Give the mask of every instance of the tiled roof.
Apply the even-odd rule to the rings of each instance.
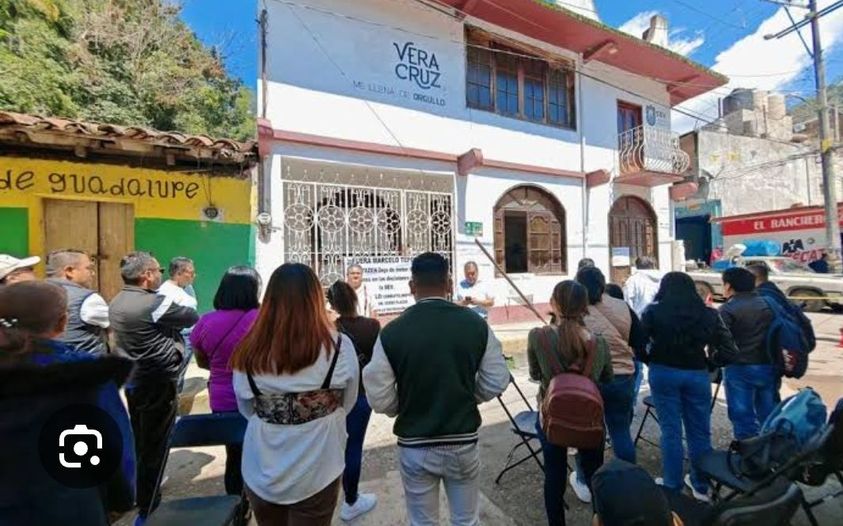
[[[217,164],[251,164],[257,161],[257,142],[240,142],[223,138],[213,138],[206,135],[189,135],[178,132],[164,132],[139,126],[127,126],[89,122],[0,111],[0,143],[63,150],[72,149],[79,157],[85,157],[88,150],[99,153],[145,157],[156,156],[166,160],[167,164],[174,164],[178,161],[210,160]]]

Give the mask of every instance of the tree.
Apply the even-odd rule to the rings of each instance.
[[[0,0],[0,109],[127,125],[136,125],[195,134],[229,137],[242,140],[254,137],[253,94],[242,82],[227,75],[222,60],[214,50],[205,47],[179,18],[180,8],[166,0]]]

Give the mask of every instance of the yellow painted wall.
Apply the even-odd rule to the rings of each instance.
[[[151,218],[196,221],[207,221],[201,210],[212,205],[219,209],[220,215],[213,223],[246,224],[251,223],[251,183],[249,179],[188,173],[103,164],[0,156],[0,208],[27,208],[29,213],[29,245],[31,253],[40,254],[43,248],[43,199],[74,199],[126,203],[133,204],[135,219]]]

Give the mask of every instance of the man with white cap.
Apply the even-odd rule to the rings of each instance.
[[[38,256],[27,257],[22,259],[6,254],[0,254],[0,285],[6,285],[18,282],[27,281],[33,281],[37,279],[34,272],[34,266],[38,264],[41,260]]]

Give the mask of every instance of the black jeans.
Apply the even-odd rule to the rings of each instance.
[[[158,476],[168,453],[168,439],[177,411],[176,380],[139,385],[126,389],[126,394],[135,443],[135,450],[137,467],[136,500],[141,515],[145,516],[150,509],[158,505],[152,502],[153,494],[157,491]]]
[[[567,448],[554,445],[548,442],[539,422],[537,421],[536,428],[543,452],[545,473],[544,490],[544,497],[546,512],[549,526],[566,526],[564,503],[564,496],[567,484],[568,472]],[[604,447],[602,446],[594,450],[580,450],[578,454],[585,484],[590,488],[593,474],[602,466],[604,458]]]
[[[226,445],[226,460],[225,465],[224,484],[227,495],[241,495],[243,491],[243,481],[241,471],[242,445]],[[226,413],[223,411],[212,411],[215,413]]]

